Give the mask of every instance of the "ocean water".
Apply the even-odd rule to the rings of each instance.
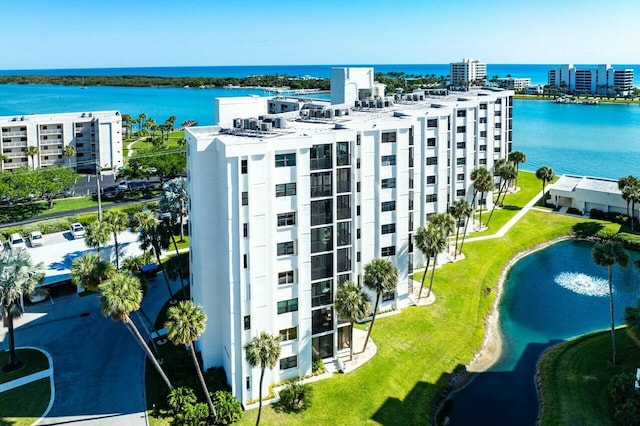
[[[342,64],[332,65],[274,65],[252,66],[209,66],[185,67],[97,68],[68,69],[28,70],[0,70],[0,75],[22,74],[27,75],[103,75],[108,76],[131,75],[163,76],[168,77],[245,77],[255,75],[272,75],[305,76],[323,78],[329,78],[332,66],[359,66],[374,67],[376,72],[403,72],[409,75],[429,75],[433,74],[437,76],[449,74],[449,64],[360,64],[356,65]],[[520,78],[531,78],[532,84],[547,84],[547,70],[559,67],[559,64],[487,64],[488,79],[496,75],[503,77],[509,75]],[[634,86],[640,86],[640,65],[624,65],[614,64],[614,68],[624,69],[631,68],[635,70],[635,77]],[[578,65],[584,67],[592,68],[596,65]]]
[[[542,352],[551,345],[573,337],[609,327],[609,306],[607,269],[594,264],[591,257],[592,243],[581,241],[567,241],[558,243],[524,258],[514,265],[504,285],[504,293],[499,306],[500,318],[499,328],[503,341],[502,357],[487,372],[479,373],[468,386],[453,394],[450,415],[451,425],[488,424],[497,425],[535,425],[538,412],[538,401],[534,381],[537,362]],[[624,324],[624,307],[635,305],[639,295],[638,275],[632,266],[625,268],[615,266],[613,270],[614,306],[616,324]]]
[[[636,105],[609,105],[587,106],[572,104],[558,104],[548,101],[513,100],[513,149],[524,151],[528,159],[521,169],[534,171],[543,164],[552,167],[557,175],[566,173],[606,177],[615,179],[628,174],[640,175],[640,107]],[[117,110],[135,117],[143,113],[161,123],[172,115],[176,115],[178,124],[193,119],[201,125],[214,125],[214,98],[222,97],[265,94],[259,89],[140,88],[128,87],[91,86],[84,90],[76,86],[30,85],[0,85],[0,116],[19,116],[33,114],[106,110]],[[169,75],[192,75],[198,70],[203,73],[226,72],[217,67],[199,67],[195,68],[148,68],[110,70],[117,74],[124,72],[146,74],[153,73]],[[329,71],[329,66],[309,66],[305,67],[231,67],[239,74],[258,72],[267,73],[275,70],[307,73]],[[436,72],[438,67],[446,69],[447,65],[407,65],[403,70],[408,73]],[[517,72],[548,67],[541,65],[505,65],[505,71]],[[53,70],[62,74],[68,72],[104,74],[109,70]]]

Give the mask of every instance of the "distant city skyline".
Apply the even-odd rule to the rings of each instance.
[[[640,62],[640,30],[634,20],[640,10],[640,4],[633,0],[621,0],[609,3],[592,0],[517,2],[503,0],[431,2],[412,0],[400,2],[326,0],[321,3],[281,0],[277,4],[254,0],[217,2],[202,0],[173,1],[159,0],[92,2],[34,0],[29,2],[9,2],[3,5],[4,20],[1,27],[0,69],[105,68],[116,67],[348,64],[435,64],[457,62],[464,58],[474,58],[486,63],[537,64],[632,64]]]

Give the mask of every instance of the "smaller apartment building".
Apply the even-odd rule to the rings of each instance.
[[[486,81],[487,77],[487,71],[486,64],[474,59],[465,58],[460,62],[454,63],[450,63],[450,84],[454,86],[463,86],[473,82]]]
[[[618,186],[618,181],[614,179],[571,175],[563,175],[560,179],[551,186],[549,190],[550,198],[547,203],[560,207],[566,207],[575,209],[584,214],[589,214],[592,209],[600,210],[604,212],[621,213],[627,213],[627,202],[623,199],[622,194]]]
[[[78,170],[95,170],[96,165],[105,168],[115,168],[123,166],[121,117],[119,111],[102,111],[98,112],[45,114],[0,117],[0,150],[7,159],[3,163],[3,170],[9,170],[21,167],[32,167],[31,160],[26,153],[27,147],[34,146],[38,148],[40,154],[33,158],[34,167],[70,165]],[[65,146],[73,146],[75,153],[70,159],[64,156]]]
[[[506,157],[511,149],[512,90],[485,89],[460,93],[422,90],[409,94],[386,97],[374,86],[372,69],[338,68],[332,74],[340,87],[331,87],[341,103],[310,99],[242,97],[217,99],[217,126],[190,128],[186,130],[190,201],[192,300],[203,306],[208,316],[208,328],[198,343],[205,368],[223,365],[235,396],[243,402],[257,399],[260,370],[249,368],[243,346],[262,331],[281,336],[282,356],[274,369],[265,371],[265,386],[310,374],[314,357],[329,361],[349,351],[350,323],[340,321],[333,305],[338,285],[348,280],[362,283],[362,268],[375,257],[389,258],[399,269],[398,290],[383,295],[381,310],[400,309],[409,305],[413,282],[409,278],[415,265],[424,265],[424,258],[414,247],[413,234],[435,212],[445,212],[457,198],[472,199],[471,171],[477,167],[492,169],[495,160]],[[490,209],[491,194],[485,196]],[[376,91],[377,97],[363,97]]]
[[[624,96],[631,94],[633,89],[634,69],[615,69],[610,66],[605,64],[599,65],[595,68],[577,68],[570,64],[566,64],[556,69],[552,69],[548,71],[548,84],[552,86],[561,87],[566,87],[567,93],[611,95],[618,94]]]

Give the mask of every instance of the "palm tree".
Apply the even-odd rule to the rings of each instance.
[[[261,415],[262,403],[262,397],[263,379],[266,368],[273,369],[280,356],[281,351],[280,340],[280,336],[273,336],[263,331],[259,336],[255,336],[252,340],[245,345],[246,355],[246,359],[250,366],[254,368],[259,366],[261,370],[259,385],[259,410],[256,425],[259,425]]]
[[[116,273],[114,266],[109,262],[101,260],[99,255],[95,253],[87,253],[82,256],[74,260],[71,269],[71,278],[73,283],[89,291],[97,291],[100,284],[111,278]]]
[[[106,222],[97,220],[93,222],[86,226],[84,239],[87,246],[91,248],[95,248],[99,257],[100,255],[100,251],[102,246],[104,246],[108,243],[111,236],[111,232],[109,227]]]
[[[630,203],[631,200],[627,198],[625,193],[624,190],[626,186],[633,183],[639,181],[637,180],[639,179],[632,175],[627,175],[629,176],[619,178],[618,183],[618,189],[621,191],[623,199],[626,201],[627,205],[627,216],[630,217],[629,207]]]
[[[629,256],[620,243],[609,240],[594,245],[591,254],[596,265],[608,267],[608,273],[610,316],[612,347],[612,361],[614,365],[616,361],[615,326],[614,321],[614,308],[612,282],[612,269],[613,265],[618,264],[625,268],[629,260]]]
[[[128,218],[126,213],[122,211],[116,210],[111,209],[106,212],[104,216],[104,221],[107,225],[107,229],[113,234],[114,240],[114,244],[116,259],[116,269],[119,269],[119,253],[118,234],[126,230],[128,226]]]
[[[26,250],[12,250],[0,252],[0,315],[4,320],[4,326],[8,328],[9,342],[9,361],[2,367],[2,371],[7,372],[15,370],[22,366],[23,362],[17,359],[15,352],[14,320],[21,316],[22,312],[22,308],[20,302],[23,295],[31,293],[42,279],[44,275],[41,271],[43,264],[41,263],[34,265],[31,260],[30,256]]]
[[[161,257],[162,249],[169,248],[169,239],[167,233],[163,232],[154,213],[148,210],[142,210],[134,215],[134,221],[139,227],[139,238],[138,240],[141,244],[141,249],[145,251],[151,248],[154,253],[158,267],[160,267],[171,299],[173,299],[174,295],[171,289],[170,282],[167,273],[162,265]]]
[[[432,235],[431,246],[431,254],[434,258],[430,280],[430,285],[428,290],[427,297],[431,294],[435,271],[437,264],[437,258],[438,254],[445,250],[447,245],[447,228],[440,223],[430,221],[428,225],[428,232]],[[425,269],[425,276],[427,271]]]
[[[536,172],[536,177],[542,181],[542,185],[543,197],[542,195],[543,207],[545,204],[545,190],[546,184],[552,181],[555,176],[553,169],[547,166],[541,166]]]
[[[10,159],[7,155],[0,153],[0,171],[4,171],[4,166],[5,162],[9,160]]]
[[[132,124],[135,122],[131,115],[125,113],[121,115],[122,121],[122,126],[124,130],[124,138],[128,137],[132,127]]]
[[[362,291],[361,285],[348,281],[339,285],[335,299],[335,308],[341,318],[350,321],[350,361],[353,357],[353,349],[354,345],[353,334],[354,323],[359,319],[368,316],[370,311],[370,303],[366,296]]]
[[[25,151],[25,155],[31,159],[32,165],[32,169],[36,170],[35,169],[36,164],[35,163],[35,157],[39,155],[40,151],[38,147],[36,146],[28,146]]]
[[[450,236],[455,228],[455,221],[452,215],[448,213],[436,213],[429,216],[429,223],[430,223],[441,231],[445,239],[445,244],[447,244],[449,236]],[[443,248],[441,251],[445,249]]]
[[[138,129],[139,131],[144,129],[145,127],[147,116],[145,113],[140,113],[137,118],[136,121],[138,125]]]
[[[508,159],[512,162],[516,169],[516,175],[520,174],[519,173],[519,164],[521,164],[526,163],[527,159],[527,158],[526,154],[520,151],[513,151],[509,154]],[[517,186],[517,175],[515,181],[515,186]]]
[[[500,199],[504,191],[506,198],[506,193],[510,182],[517,177],[517,172],[514,166],[510,163],[505,160],[496,166],[496,172],[500,178],[499,189],[497,198],[494,203],[489,217],[487,221],[487,226],[488,226],[497,205],[501,203]]]
[[[622,186],[621,190],[622,194],[622,198],[627,202],[627,215],[630,219],[631,225],[631,230],[634,231],[635,213],[635,207],[636,203],[640,202],[640,180],[632,175],[630,175],[625,178],[621,178],[618,182],[618,187]],[[631,210],[629,215],[629,204],[631,204]]]
[[[640,343],[640,300],[638,300],[636,307],[626,307],[625,312],[625,322],[627,326],[627,332],[630,336],[636,343],[636,344]]]
[[[145,341],[140,334],[137,328],[130,318],[129,313],[139,310],[143,294],[141,288],[140,280],[129,272],[118,272],[110,279],[99,285],[99,301],[102,314],[109,317],[115,321],[122,321],[128,328],[153,364],[170,390],[173,390],[171,383]]]
[[[71,166],[71,157],[75,156],[76,152],[76,149],[71,145],[66,145],[63,149],[63,156],[67,157],[68,161],[68,166]]]
[[[422,252],[425,257],[425,269],[422,276],[418,299],[420,299],[430,264],[430,262],[434,248],[436,237],[435,233],[436,229],[432,226],[421,226],[415,231],[414,237],[416,248]]]
[[[465,224],[468,219],[472,214],[472,210],[470,204],[466,200],[462,199],[457,199],[452,205],[449,210],[450,214],[452,215],[456,222],[456,235],[455,246],[454,259],[457,258],[458,250],[459,231],[460,229],[459,224],[460,220],[464,220]]]
[[[183,221],[187,214],[186,206],[188,205],[188,188],[186,178],[180,177],[167,181],[163,186],[163,191],[160,206],[167,211],[171,212],[172,216],[178,219],[179,223],[181,242],[184,241],[184,225]]]
[[[188,345],[190,353],[209,406],[213,418],[216,414],[215,409],[197,358],[195,348],[194,341],[198,340],[205,330],[207,317],[201,307],[188,300],[183,300],[177,305],[169,308],[167,312],[167,320],[164,325],[167,331],[167,336],[170,341],[177,345],[179,344]]]
[[[373,328],[382,294],[386,292],[391,292],[396,290],[398,278],[398,270],[388,259],[382,258],[374,258],[364,267],[364,285],[370,290],[376,293],[376,299],[373,311],[373,315],[362,351],[365,351]]]
[[[493,190],[494,186],[493,178],[490,172],[485,168],[478,168],[473,170],[470,176],[473,183],[474,189],[474,195],[472,203],[472,208],[474,205],[474,203],[478,194],[480,194],[480,199],[478,202],[478,208],[480,215],[479,219],[480,221],[480,225],[482,228],[482,209],[480,206],[482,200],[485,199],[485,193]],[[466,234],[466,224],[465,226],[465,236]],[[463,237],[463,244],[464,242],[464,235]]]

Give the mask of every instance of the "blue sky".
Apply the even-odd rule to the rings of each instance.
[[[469,57],[489,63],[589,63],[640,64],[640,26],[634,21],[640,14],[640,3],[636,0],[597,1],[593,0],[543,0],[533,1],[511,0],[403,0],[399,1],[299,0],[254,1],[214,0],[84,0],[26,0],[2,2],[3,23],[0,27],[0,69],[12,69],[234,65],[447,63]]]

